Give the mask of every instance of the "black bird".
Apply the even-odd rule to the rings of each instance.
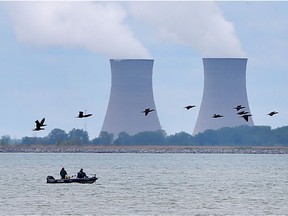
[[[250,113],[246,111],[241,111],[236,114],[240,115],[244,115]]]
[[[45,120],[45,118],[43,118],[39,123],[39,120],[37,120],[35,121],[36,125],[35,129],[33,131],[45,130],[43,129],[45,128],[41,128],[48,125],[44,124]]]
[[[278,114],[278,112],[274,111],[271,112],[266,115],[272,116],[276,114]]]
[[[183,108],[186,108],[188,110],[197,106],[193,105],[189,105]]]
[[[245,106],[239,105],[236,107],[233,108],[237,110],[237,112],[242,109],[246,107],[243,107]]]
[[[253,115],[250,114],[247,114],[240,116],[244,118],[246,122],[248,122],[248,118]]]
[[[37,120],[35,121],[36,125],[37,128],[37,126],[41,127],[48,126],[44,124],[45,120],[45,118],[43,118],[40,122]]]
[[[46,130],[44,128],[37,126],[36,125],[35,129],[32,130],[35,131]]]
[[[84,114],[84,112],[83,111],[79,111],[79,113],[77,117],[75,118],[86,118],[92,116],[92,114]]]
[[[219,114],[215,114],[211,117],[214,118],[220,118],[224,116]]]
[[[144,115],[146,116],[151,112],[156,110],[148,108],[143,111],[141,112],[146,114]]]

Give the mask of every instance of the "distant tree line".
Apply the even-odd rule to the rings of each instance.
[[[88,132],[81,129],[73,129],[68,133],[61,129],[56,128],[51,131],[47,136],[43,137],[23,137],[22,140],[21,144],[26,145],[37,144],[58,145],[81,145],[88,144],[90,143],[89,138]]]
[[[45,137],[23,137],[21,141],[16,144],[29,145],[37,144],[54,145],[113,145],[122,146],[150,145],[183,146],[288,146],[288,126],[273,129],[269,126],[240,126],[238,127],[228,128],[223,128],[216,130],[207,130],[194,136],[184,132],[177,133],[172,135],[167,135],[165,131],[161,130],[152,132],[141,132],[135,135],[130,135],[124,132],[119,133],[118,137],[114,139],[113,134],[106,132],[101,132],[99,137],[89,140],[88,132],[81,129],[73,129],[67,133],[63,130],[58,128],[54,129]],[[14,144],[9,135],[5,135],[0,138],[0,145]]]

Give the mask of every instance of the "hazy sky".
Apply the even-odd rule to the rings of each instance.
[[[288,69],[288,2],[259,2],[255,1],[231,2],[152,2],[99,2],[0,2],[0,136],[9,135],[13,138],[20,138],[24,136],[46,136],[53,128],[60,128],[68,132],[74,128],[87,129],[91,140],[99,135],[104,119],[109,99],[111,80],[109,58],[154,58],[153,79],[154,98],[161,126],[169,135],[183,131],[192,134],[196,121],[202,98],[203,84],[203,57],[247,57],[247,92],[254,123],[258,125],[268,125],[274,128],[288,125],[287,93]],[[33,132],[34,120],[46,117],[47,126],[45,131]],[[87,120],[75,118],[80,110],[86,110],[94,115]],[[274,109],[280,113],[272,118],[266,114]],[[183,107],[189,104],[196,104],[196,108],[186,111]]]

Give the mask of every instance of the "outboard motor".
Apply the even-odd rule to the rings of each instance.
[[[47,183],[55,180],[56,179],[52,176],[47,176],[46,181],[47,179]]]

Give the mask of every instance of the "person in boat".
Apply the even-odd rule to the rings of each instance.
[[[67,175],[67,173],[64,167],[63,167],[60,172],[61,179],[65,179]]]
[[[88,177],[85,172],[84,172],[82,168],[81,168],[77,175],[77,178],[88,178]]]

